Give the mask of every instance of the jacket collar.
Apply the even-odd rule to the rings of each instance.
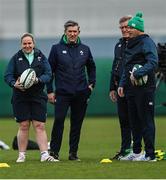
[[[41,55],[41,51],[38,49],[34,48],[34,57],[37,57]],[[25,56],[23,51],[21,50],[23,49],[19,50],[18,54],[20,55],[18,56]]]
[[[150,36],[146,35],[148,34],[142,34],[144,35],[140,35],[136,37],[129,39],[128,44],[128,46],[126,47],[131,48],[137,44],[141,42],[139,41],[145,38]]]

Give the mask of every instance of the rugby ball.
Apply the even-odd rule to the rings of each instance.
[[[146,84],[148,80],[148,75],[144,75],[146,76],[142,76],[141,78],[135,80],[134,83],[136,86],[142,86]],[[139,64],[135,64],[132,70],[132,72],[136,71],[137,70],[142,67],[143,67],[143,66]]]
[[[34,83],[36,79],[36,72],[31,68],[26,69],[21,75],[20,78],[20,82],[23,86],[26,90],[27,89],[31,87]]]

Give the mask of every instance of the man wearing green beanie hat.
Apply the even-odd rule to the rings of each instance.
[[[142,32],[144,32],[144,21],[142,17],[142,13],[140,12],[138,12],[135,17],[134,17],[128,22],[128,26],[138,30]]]
[[[158,58],[157,49],[155,44],[152,39],[148,35],[144,33],[144,21],[142,17],[142,13],[138,12],[135,17],[128,21],[129,30],[129,34],[130,38],[125,52],[125,65],[123,74],[119,84],[118,93],[120,97],[126,96],[128,104],[129,110],[129,116],[131,124],[132,129],[133,143],[133,150],[130,154],[125,157],[121,158],[121,160],[142,161],[156,161],[155,154],[155,134],[154,111],[154,101],[155,87],[156,89],[155,82],[155,70],[157,66],[158,62]],[[146,76],[148,81],[138,86],[137,82]],[[143,138],[145,146],[145,153],[141,153],[142,151],[142,147],[141,142]],[[135,65],[139,65],[140,68],[134,69]]]

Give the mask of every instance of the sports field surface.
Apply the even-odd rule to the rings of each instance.
[[[123,162],[115,160],[111,163],[100,164],[100,162],[103,158],[107,158],[111,157],[119,150],[120,138],[120,133],[118,119],[115,117],[89,117],[85,119],[82,130],[80,145],[78,154],[82,162],[72,162],[68,160],[68,144],[69,122],[68,118],[65,123],[65,129],[63,139],[63,143],[61,148],[60,159],[61,161],[57,163],[40,162],[39,150],[31,150],[27,151],[27,158],[25,163],[16,163],[17,151],[13,150],[11,145],[14,137],[17,132],[17,125],[14,119],[10,118],[0,118],[0,139],[10,146],[12,148],[9,150],[0,150],[0,163],[7,163],[11,166],[8,168],[0,168],[0,179],[62,179],[117,179],[115,178],[121,179],[125,178],[130,179],[147,179],[145,178],[154,179],[166,179],[166,160],[155,162]],[[156,117],[156,149],[160,149],[166,151],[166,117]],[[46,125],[48,135],[50,140],[50,133],[53,121],[52,122],[52,118],[49,118]],[[30,139],[35,141],[33,130],[31,127]]]

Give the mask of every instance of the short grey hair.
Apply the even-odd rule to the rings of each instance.
[[[131,19],[132,17],[132,15],[128,15],[121,17],[119,20],[119,24],[120,24]]]
[[[72,20],[68,20],[64,25],[64,30],[66,31],[69,26],[78,26],[78,31],[80,28],[80,27],[78,23]]]

